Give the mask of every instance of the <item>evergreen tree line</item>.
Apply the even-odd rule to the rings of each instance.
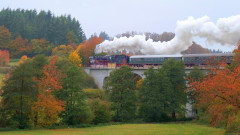
[[[85,35],[78,20],[77,20],[69,15],[66,15],[56,16],[50,11],[40,11],[39,13],[35,10],[29,10],[19,9],[13,10],[8,8],[6,9],[2,9],[0,13],[0,26],[4,26],[9,29],[9,30],[12,34],[12,39],[14,39],[19,35],[21,35],[24,39],[28,39],[28,40],[45,38],[48,41],[56,45],[64,44],[68,44],[68,40],[66,37],[68,34],[72,36],[75,43],[78,44],[82,42],[86,39]]]

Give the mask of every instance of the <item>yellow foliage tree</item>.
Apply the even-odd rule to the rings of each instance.
[[[70,54],[69,57],[69,62],[72,64],[74,64],[78,66],[79,67],[83,66],[82,65],[82,61],[78,54],[77,50],[76,50]]]
[[[23,55],[20,60],[18,64],[20,65],[25,62],[28,58],[26,55]]]
[[[52,55],[57,55],[61,57],[66,57],[66,58],[70,55],[71,51],[72,53],[74,49],[73,49],[71,45],[61,45],[59,46],[54,48],[52,52]]]

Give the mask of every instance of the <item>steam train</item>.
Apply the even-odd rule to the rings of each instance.
[[[194,54],[174,55],[136,55],[132,56],[122,55],[117,55],[97,56],[93,56],[89,57],[90,65],[90,67],[94,67],[98,68],[103,67],[114,68],[119,67],[123,65],[128,65],[132,67],[142,67],[157,66],[161,66],[165,61],[170,59],[174,59],[178,61],[183,61],[186,66],[196,66],[194,65],[201,66],[206,65],[206,64],[209,60],[213,60],[216,62],[223,62],[227,64],[231,63],[233,59],[233,53],[210,53],[206,54]]]

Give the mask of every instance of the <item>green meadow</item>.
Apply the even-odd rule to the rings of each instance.
[[[44,135],[42,134],[51,135],[224,135],[225,130],[221,129],[214,128],[202,125],[195,124],[189,123],[183,124],[169,123],[167,124],[124,124],[120,125],[102,126],[93,127],[85,128],[74,128],[56,129],[52,129],[32,130],[28,130],[20,131],[22,130],[14,131],[0,131],[0,135]]]

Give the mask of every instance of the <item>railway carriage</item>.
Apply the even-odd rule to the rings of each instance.
[[[205,65],[210,61],[210,60],[218,62],[223,62],[227,64],[230,64],[232,61],[233,57],[233,53],[209,53],[207,54],[186,54],[182,56],[182,60],[183,60],[185,65],[187,66],[200,65],[198,66]]]
[[[223,63],[230,64],[232,61],[233,57],[233,53],[211,53],[207,54],[194,54],[174,55],[141,55],[129,56],[131,57],[124,55],[117,55],[97,56],[93,56],[89,57],[91,67],[104,67],[113,68],[123,66],[121,65],[126,64],[133,67],[142,67],[157,66],[161,66],[166,60],[170,59],[174,59],[178,61],[183,61],[186,66],[192,66],[196,65],[200,66],[202,65],[206,65],[209,60],[213,60],[218,63],[221,62],[225,62]]]
[[[182,55],[137,55],[135,56],[131,56],[129,61],[129,65],[133,66],[133,67],[137,66],[144,67],[146,65],[151,66],[151,65],[155,66],[162,65],[164,62],[165,61],[169,59],[174,59],[178,61],[182,60]]]

